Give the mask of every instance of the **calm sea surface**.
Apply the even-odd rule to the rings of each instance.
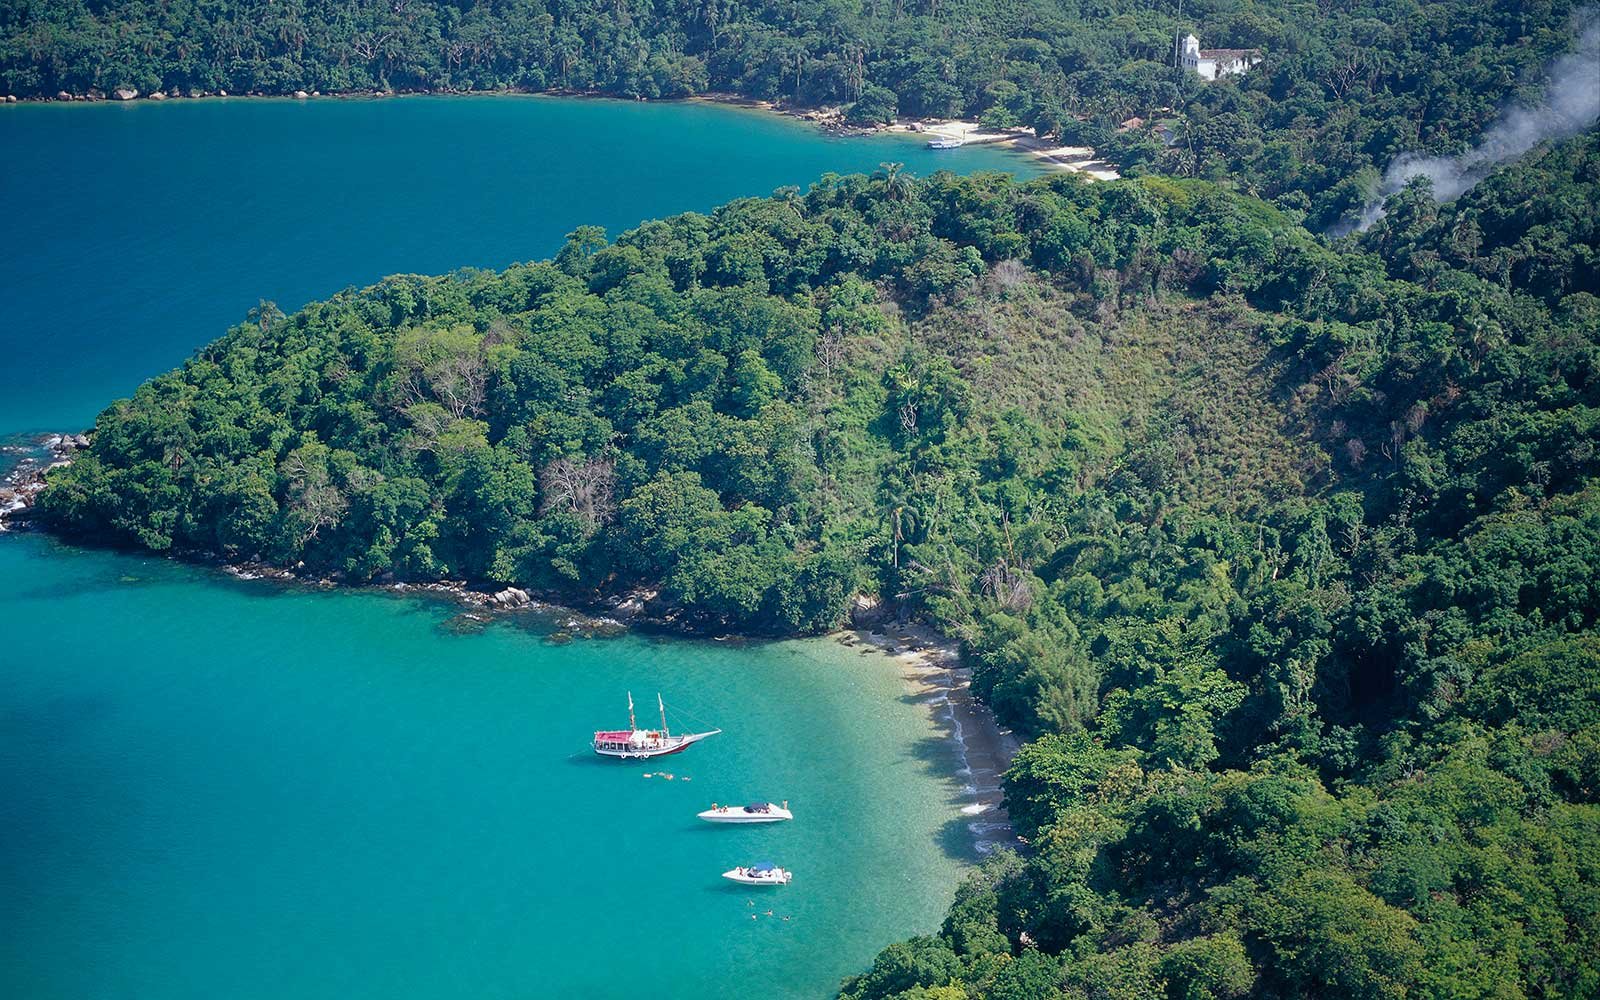
[[[0,995],[19,998],[678,997],[824,995],[887,942],[936,927],[968,848],[954,752],[883,660],[820,641],[760,645],[566,636],[563,618],[531,615],[482,627],[440,600],[244,583],[162,560],[75,549],[38,536],[0,535]],[[980,148],[935,154],[908,140],[838,140],[774,116],[703,106],[517,98],[369,101],[222,101],[0,109],[0,434],[86,427],[103,404],[179,361],[266,297],[288,307],[393,273],[491,267],[549,255],[573,226],[593,221],[617,232],[641,220],[897,160],[913,171],[1035,168],[1015,155]],[[659,688],[684,724],[713,723],[727,732],[657,765],[605,764],[585,752],[591,729],[626,724],[625,692],[650,705]],[[709,802],[787,797],[799,819],[776,828],[722,829],[695,821]],[[759,895],[720,880],[723,869],[766,859],[797,871],[794,885]]]
[[[924,177],[936,169],[1038,171],[1037,160],[984,146],[934,152],[914,138],[834,139],[803,123],[771,114],[709,105],[518,97],[440,97],[367,100],[222,100],[0,107],[0,432],[86,426],[103,406],[217,337],[263,297],[287,309],[396,273],[442,273],[466,266],[495,268],[551,255],[578,224],[600,224],[614,235],[647,219],[812,182],[826,172],[868,172],[889,159]]]

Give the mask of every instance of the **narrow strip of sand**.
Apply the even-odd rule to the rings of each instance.
[[[886,623],[877,627],[836,632],[833,637],[844,644],[878,649],[897,663],[910,693],[927,706],[943,735],[955,748],[962,763],[960,775],[966,785],[959,810],[966,816],[976,852],[985,855],[1002,846],[1017,847],[1017,840],[1004,807],[1001,778],[1021,744],[1015,734],[1000,725],[990,710],[971,693],[971,670],[961,664],[958,643],[924,626]]]
[[[888,127],[885,131],[920,134],[933,138],[958,139],[964,144],[1005,146],[1028,152],[1057,168],[1084,173],[1099,180],[1114,180],[1120,177],[1113,164],[1097,159],[1091,147],[1066,145],[1041,139],[1027,129],[989,129],[976,122],[944,119],[906,119]]]

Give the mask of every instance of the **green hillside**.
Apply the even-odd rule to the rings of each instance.
[[[979,694],[1031,741],[1010,774],[1006,798],[1029,851],[996,857],[966,884],[941,933],[892,947],[843,990],[847,997],[1578,997],[1600,990],[1600,641],[1600,434],[1600,285],[1592,207],[1600,197],[1600,139],[1593,132],[1497,175],[1445,208],[1414,185],[1360,241],[1331,245],[1270,204],[1199,180],[908,176],[894,167],[643,225],[612,240],[585,228],[553,259],[492,273],[396,277],[284,316],[268,304],[188,362],[102,413],[89,452],[50,478],[42,509],[57,532],[151,549],[298,565],[348,580],[465,578],[589,599],[644,586],[703,627],[785,635],[834,627],[857,593],[873,594],[962,638]]]

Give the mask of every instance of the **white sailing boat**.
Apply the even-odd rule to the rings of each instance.
[[[678,753],[694,743],[720,733],[720,728],[705,732],[675,735],[669,733],[662,698],[658,692],[658,706],[660,710],[661,726],[659,730],[640,730],[636,723],[632,698],[628,693],[629,729],[620,731],[594,731],[593,746],[595,754],[622,759],[644,759]]]

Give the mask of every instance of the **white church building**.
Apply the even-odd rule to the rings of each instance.
[[[1242,74],[1262,60],[1262,52],[1258,49],[1200,49],[1198,37],[1191,33],[1177,39],[1177,65],[1186,70],[1193,71],[1206,80],[1214,80],[1223,76]]]

